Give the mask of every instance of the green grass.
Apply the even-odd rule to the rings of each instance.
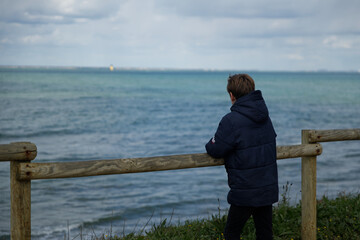
[[[356,239],[360,239],[360,194],[341,194],[335,199],[329,199],[325,197],[317,201],[317,239]],[[226,221],[226,216],[220,214],[220,209],[218,214],[214,215],[207,219],[202,219],[187,221],[184,223],[175,225],[169,224],[166,219],[157,225],[153,225],[151,229],[142,234],[138,233],[133,233],[123,236],[114,236],[110,237],[105,234],[98,239],[109,240],[164,240],[168,239],[181,240],[220,240],[224,239],[223,232]],[[293,206],[289,205],[285,195],[279,204],[275,204],[273,215],[273,225],[274,239],[285,239],[290,240],[300,239],[301,219],[301,208],[300,204]],[[255,229],[253,220],[250,218],[243,230],[242,239],[255,239]]]

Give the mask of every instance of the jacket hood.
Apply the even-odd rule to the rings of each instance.
[[[269,114],[268,109],[262,96],[262,94],[260,90],[255,90],[247,95],[243,96],[236,100],[236,101],[229,110],[237,112],[245,116],[255,122],[262,122],[268,119]]]

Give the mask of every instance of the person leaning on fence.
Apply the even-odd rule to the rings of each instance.
[[[237,74],[228,77],[227,89],[232,103],[231,112],[225,115],[220,122],[214,137],[205,146],[208,154],[215,158],[224,158],[230,190],[227,197],[230,207],[224,234],[226,240],[239,239],[242,230],[247,220],[253,215],[255,226],[257,239],[272,239],[272,204],[278,201],[278,179],[276,157],[276,134],[269,116],[268,110],[260,90],[255,90],[255,84],[253,79],[248,74]]]

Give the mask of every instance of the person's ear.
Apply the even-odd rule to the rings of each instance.
[[[232,93],[233,92],[229,92],[230,97],[232,104],[234,104],[236,100],[236,99]]]

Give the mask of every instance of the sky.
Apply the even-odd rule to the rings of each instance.
[[[183,0],[179,1],[155,0],[0,0],[0,65],[106,67],[111,64],[118,68],[150,68],[201,69],[224,70],[231,69],[277,71],[315,71],[319,70],[338,71],[360,71],[360,0],[354,0],[224,0]]]

